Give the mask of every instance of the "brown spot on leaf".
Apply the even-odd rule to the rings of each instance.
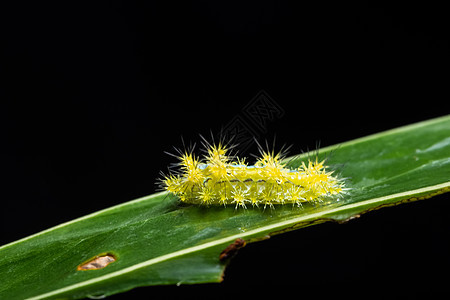
[[[235,255],[239,249],[245,246],[246,244],[245,240],[238,238],[233,243],[229,245],[220,253],[219,260],[222,261]]]
[[[95,270],[104,268],[107,266],[111,263],[116,261],[116,258],[111,254],[104,254],[106,255],[96,256],[88,261],[83,263],[77,267],[77,271],[84,270]]]

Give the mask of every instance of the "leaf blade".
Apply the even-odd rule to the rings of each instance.
[[[449,165],[450,141],[448,134],[450,127],[450,115],[352,141],[320,150],[318,154],[327,157],[330,164],[338,166],[345,164],[342,170],[343,176],[350,177],[349,184],[353,189],[351,197],[337,204],[320,207],[305,207],[302,211],[285,207],[274,210],[241,210],[187,206],[180,206],[176,198],[163,193],[148,196],[100,211],[4,246],[0,248],[0,268],[9,270],[0,276],[0,298],[16,299],[42,299],[58,297],[81,298],[90,295],[108,295],[143,285],[212,282],[220,281],[225,264],[218,259],[220,252],[237,238],[243,238],[250,241],[258,240],[269,234],[274,234],[330,220],[343,221],[370,210],[449,191]],[[118,261],[101,270],[76,272],[76,265],[102,252],[117,254]],[[306,153],[291,160],[291,164],[299,163],[308,157]],[[25,290],[21,288],[25,283],[31,288]],[[33,272],[24,271],[32,266]]]

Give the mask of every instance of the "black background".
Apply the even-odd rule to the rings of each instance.
[[[284,111],[284,115],[269,122],[259,139],[272,141],[276,135],[277,145],[293,144],[292,154],[315,148],[318,141],[325,146],[448,113],[448,19],[444,8],[430,4],[365,2],[304,4],[299,1],[202,1],[175,3],[164,1],[127,1],[51,2],[32,1],[1,5],[1,80],[0,87],[1,179],[0,244],[4,244],[91,212],[153,193],[157,176],[173,159],[162,152],[182,146],[181,140],[199,142],[198,134],[208,135],[226,125],[263,89]],[[361,295],[353,286],[365,287],[365,295],[392,293],[413,296],[419,291],[427,294],[435,292],[448,280],[449,253],[447,216],[448,196],[444,195],[428,201],[409,204],[372,213],[345,225],[325,224],[275,237],[263,243],[248,245],[232,262],[221,285],[140,288],[111,299],[150,298],[161,292],[168,297],[207,298],[212,292],[224,298],[239,298],[246,295],[276,295],[281,284],[300,295],[311,292],[318,296],[336,291],[321,286],[334,286],[341,296]]]

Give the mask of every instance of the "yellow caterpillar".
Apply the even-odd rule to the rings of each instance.
[[[191,152],[185,152],[178,157],[179,161],[177,165],[180,169],[174,174],[165,175],[161,182],[164,189],[178,196],[180,200],[186,203],[211,205],[216,204],[224,205],[233,204],[236,208],[241,207],[245,208],[250,204],[254,206],[262,205],[271,207],[278,204],[289,204],[301,206],[303,202],[320,202],[324,199],[332,197],[339,199],[345,192],[344,181],[332,175],[333,172],[327,172],[323,161],[309,161],[294,169],[287,168],[283,162],[281,155],[270,152],[261,151],[261,155],[254,165],[247,165],[244,160],[227,156],[228,148],[220,143],[216,145],[207,145],[206,154],[201,160]]]

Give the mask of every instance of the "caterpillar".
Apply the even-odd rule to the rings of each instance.
[[[281,152],[276,154],[272,151],[264,151],[260,146],[260,155],[253,165],[248,165],[245,160],[235,156],[228,155],[230,148],[221,143],[218,144],[205,144],[205,154],[201,159],[191,151],[179,151],[178,162],[175,166],[177,170],[166,175],[161,180],[163,189],[179,197],[181,201],[185,203],[207,205],[235,205],[236,210],[239,207],[245,208],[249,205],[255,206],[264,205],[272,208],[276,205],[290,204],[300,207],[306,202],[320,202],[330,198],[338,200],[346,193],[344,179],[334,176],[332,171],[328,171],[324,160],[319,162],[317,158],[303,163],[298,168],[289,168],[284,161],[284,156]]]

